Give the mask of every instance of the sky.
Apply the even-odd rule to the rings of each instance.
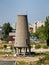
[[[28,15],[28,21],[29,23],[33,23],[35,21],[39,21],[37,20],[41,21],[45,21],[47,15],[48,17],[49,13],[49,0],[0,0],[0,25],[3,25],[6,21],[6,23],[9,22],[14,24],[17,20],[17,15]]]

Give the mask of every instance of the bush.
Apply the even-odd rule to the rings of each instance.
[[[12,55],[14,53],[10,52],[0,52],[0,55],[11,54]]]
[[[39,45],[35,45],[36,50],[37,49],[41,48],[41,45],[37,44]]]
[[[5,50],[7,47],[7,45],[4,45]]]
[[[3,49],[3,47],[0,47],[0,49]]]
[[[49,60],[49,54],[47,54],[46,56],[45,54],[45,59],[48,60]]]
[[[43,48],[46,49],[49,47],[46,45],[44,45]]]
[[[11,51],[13,48],[13,46],[11,44],[10,47]]]

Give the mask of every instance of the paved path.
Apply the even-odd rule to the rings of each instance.
[[[10,61],[12,60],[6,61],[8,60],[4,61],[0,60],[0,65],[16,65],[16,62],[14,61]]]

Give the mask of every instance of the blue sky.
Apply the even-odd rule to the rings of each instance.
[[[37,20],[39,20],[44,21],[47,15],[48,17],[49,13],[49,0],[0,0],[0,25],[1,25],[6,22],[15,23],[17,20],[17,15],[19,15],[23,14],[24,15],[25,14],[26,15],[27,13],[28,17],[28,22],[31,23]]]

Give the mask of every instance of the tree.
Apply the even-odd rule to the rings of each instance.
[[[39,39],[40,39],[44,41],[45,39],[45,37],[44,32],[45,34],[44,30],[44,26],[43,25],[37,29],[36,33]]]
[[[3,41],[6,41],[8,44],[9,38],[9,36],[5,35],[3,35]]]
[[[45,22],[45,34],[44,32],[46,39],[48,47],[49,45],[49,16],[47,16]]]
[[[36,37],[41,40],[44,41],[45,39],[45,37],[44,32],[45,34],[44,30],[44,26],[42,25],[41,27],[37,28],[36,32],[34,33],[29,34],[34,37]]]
[[[35,33],[34,34],[30,34],[33,35],[35,37],[36,37],[44,41],[45,39],[47,42],[48,47],[49,45],[49,16],[47,16],[45,21],[45,25],[43,27],[43,25],[37,29]]]
[[[37,37],[39,39],[43,41],[45,40],[44,30],[44,26],[42,25],[41,27],[37,28],[36,32],[33,34],[33,37]]]
[[[3,24],[3,25],[2,29],[5,35],[8,35],[10,31],[11,33],[12,29],[12,26],[11,28],[10,23],[7,23]]]
[[[4,23],[2,29],[3,33],[4,32],[3,36],[3,40],[8,42],[9,40],[9,32],[13,31],[12,30],[12,26],[11,28],[10,23]]]

